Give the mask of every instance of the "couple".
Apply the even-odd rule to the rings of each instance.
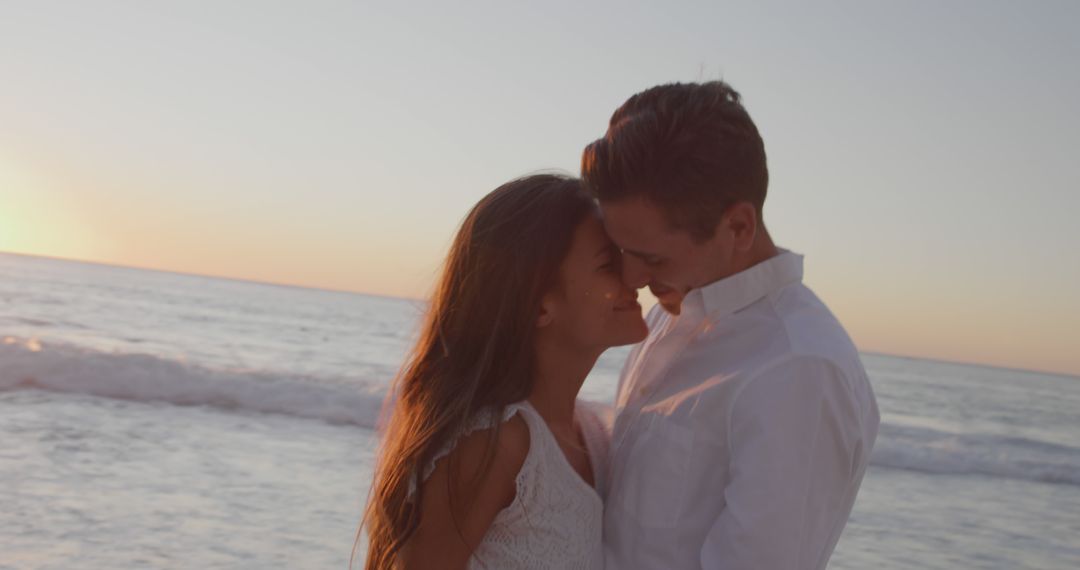
[[[400,375],[364,521],[369,538],[367,569],[824,569],[850,513],[876,436],[879,417],[874,397],[856,350],[840,324],[802,281],[802,257],[774,246],[761,220],[768,178],[762,139],[734,89],[720,81],[657,86],[629,98],[613,115],[606,135],[584,150],[581,179],[539,174],[507,183],[483,198],[467,216],[454,241],[415,349]],[[583,381],[605,348],[635,343],[619,382],[613,427],[576,398]],[[660,303],[643,320],[635,289],[648,286]]]

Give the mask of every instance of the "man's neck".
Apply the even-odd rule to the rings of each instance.
[[[735,275],[753,267],[778,255],[780,252],[767,233],[763,233],[756,238],[750,249],[737,255],[732,261],[731,265],[715,279],[706,284],[707,285]]]
[[[736,260],[736,270],[733,274],[741,272],[770,259],[778,255],[780,252],[766,232],[757,237],[749,250],[738,260]]]

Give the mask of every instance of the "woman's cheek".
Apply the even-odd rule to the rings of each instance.
[[[619,298],[622,292],[623,285],[621,279],[613,276],[606,276],[593,282],[586,292],[586,296],[590,303],[601,308],[612,308]]]
[[[585,291],[584,295],[589,305],[596,306],[600,306],[611,303],[614,299],[614,295],[609,290],[601,288],[593,288]]]

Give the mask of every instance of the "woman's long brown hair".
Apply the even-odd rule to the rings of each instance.
[[[504,184],[483,198],[465,218],[450,249],[443,272],[430,303],[418,341],[390,391],[396,398],[386,429],[363,522],[369,538],[365,570],[393,569],[398,552],[415,531],[421,518],[423,469],[440,449],[459,434],[473,415],[484,409],[494,409],[500,416],[505,406],[523,400],[531,393],[536,324],[543,295],[556,285],[561,263],[570,248],[576,227],[596,208],[577,179],[545,174],[526,177]],[[479,473],[463,487],[472,491],[491,466],[497,430],[490,436]],[[469,503],[469,497],[451,495],[451,511]],[[460,488],[457,481],[448,483],[449,489]],[[457,468],[450,466],[451,480]]]

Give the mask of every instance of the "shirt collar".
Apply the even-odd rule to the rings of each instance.
[[[718,317],[734,313],[786,286],[801,282],[803,277],[803,256],[778,247],[779,254],[743,271],[690,291],[684,299],[682,305],[682,313],[700,316]]]

